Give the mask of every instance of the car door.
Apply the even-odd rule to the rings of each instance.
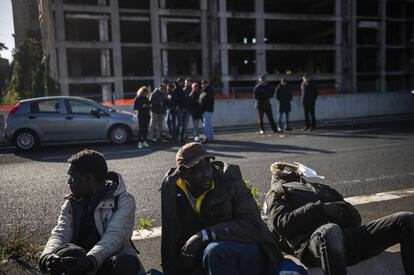
[[[105,126],[108,120],[108,116],[103,113],[99,113],[99,115],[92,114],[91,111],[93,109],[97,109],[96,106],[87,101],[85,101],[78,99],[65,99],[65,104],[67,112],[65,123],[66,123],[66,131],[68,140],[75,140],[98,139],[102,139],[107,137]]]
[[[66,132],[65,129],[65,116],[62,111],[60,99],[46,99],[44,100],[35,101],[30,103],[30,110],[27,116],[27,122],[28,126],[38,132],[40,136],[43,141],[61,141],[65,139]]]

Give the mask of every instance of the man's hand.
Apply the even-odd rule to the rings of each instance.
[[[344,217],[348,214],[346,210],[345,202],[341,201],[336,201],[338,202],[332,202],[324,203],[323,206],[325,212],[328,217],[333,218]]]
[[[198,233],[189,238],[182,248],[181,254],[185,257],[195,258],[198,253],[203,245],[203,240],[201,232]]]
[[[93,259],[89,257],[80,258],[70,257],[62,257],[62,262],[64,262],[65,263],[67,267],[67,271],[75,274],[88,272],[92,270],[95,266],[95,263]]]
[[[62,262],[62,257],[59,256],[55,254],[51,254],[46,258],[45,263],[46,270],[50,273],[55,273],[66,272],[67,268],[66,269],[66,264]]]

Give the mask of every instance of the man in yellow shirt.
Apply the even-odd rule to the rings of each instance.
[[[161,249],[163,270],[165,274],[267,274],[278,265],[283,258],[276,245],[276,241],[261,218],[260,211],[249,189],[244,182],[239,167],[235,165],[230,165],[220,161],[212,161],[215,157],[208,154],[202,144],[194,142],[186,144],[180,148],[176,155],[176,167],[167,172],[161,187],[162,219],[162,240]]]

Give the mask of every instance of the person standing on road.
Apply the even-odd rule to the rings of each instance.
[[[269,99],[273,97],[273,92],[267,80],[265,75],[263,75],[258,78],[258,84],[254,88],[253,93],[256,100],[256,107],[258,111],[258,115],[259,129],[260,134],[264,134],[263,116],[266,114],[271,127],[274,133],[278,132],[274,121],[272,111],[271,104]]]
[[[306,265],[310,267],[315,266],[321,266],[327,275],[347,275],[346,267],[350,266],[379,254],[389,247],[399,243],[401,247],[401,253],[405,274],[414,274],[414,214],[410,212],[399,212],[361,225],[361,217],[357,209],[343,199],[342,195],[332,188],[324,184],[307,182],[303,176],[303,170],[299,169],[299,165],[281,162],[276,162],[269,167],[272,173],[271,190],[266,194],[264,209],[268,217],[268,223],[276,237],[280,240],[279,245],[286,253],[293,255]]]
[[[168,132],[169,138],[177,139],[177,96],[175,87],[173,83],[169,83],[167,86],[167,112],[166,119],[168,130]]]
[[[214,109],[215,98],[214,97],[214,92],[209,83],[207,80],[202,80],[201,83],[202,92],[200,96],[200,102],[203,112],[203,118],[205,137],[206,137],[205,142],[213,142],[214,138],[214,134],[212,122],[212,116]]]
[[[126,191],[125,184],[120,174],[108,171],[107,163],[103,155],[96,151],[90,150],[83,150],[69,158],[68,181],[71,192],[62,207],[57,226],[53,230],[39,260],[39,265],[41,272],[51,274],[102,274],[125,275],[145,272],[130,239],[133,231],[136,206],[134,197]]]
[[[301,130],[304,131],[310,131],[314,130],[316,126],[315,109],[315,103],[318,95],[318,91],[316,87],[313,83],[310,82],[310,78],[307,74],[302,77],[303,82],[301,84],[301,98],[304,110],[305,120],[305,127]]]
[[[150,147],[147,140],[149,123],[150,123],[150,105],[148,97],[149,97],[149,91],[147,87],[143,86],[137,91],[137,96],[134,100],[134,104],[133,108],[137,114],[139,131],[138,132],[138,148],[140,149],[144,147]]]
[[[244,182],[239,167],[220,161],[211,161],[215,158],[208,153],[201,143],[192,142],[186,144],[179,149],[176,155],[176,168],[169,169],[162,183],[161,192],[162,233],[161,246],[161,256],[163,270],[166,275],[188,274],[267,274],[282,261],[283,257],[276,245],[276,241],[261,218],[260,211],[249,189]]]
[[[193,123],[194,139],[194,141],[199,142],[200,140],[199,128],[200,120],[202,119],[203,115],[203,111],[202,107],[200,103],[200,97],[201,93],[200,89],[199,84],[198,82],[193,82],[191,92],[189,96],[190,98],[189,104]]]
[[[289,131],[292,130],[289,126],[289,113],[291,110],[291,108],[292,92],[285,78],[282,78],[280,83],[275,89],[275,95],[278,102],[279,111],[278,126],[278,131],[282,131],[285,130]],[[285,124],[283,124],[283,115],[285,118]]]
[[[149,129],[150,127],[149,134],[151,139],[152,137],[152,141],[161,141],[161,133],[163,129],[164,121],[164,115],[166,110],[167,100],[166,89],[169,81],[165,79],[161,81],[159,88],[157,88],[150,94],[149,100],[151,107],[151,115],[150,124]]]

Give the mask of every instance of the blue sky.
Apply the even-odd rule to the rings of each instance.
[[[11,35],[14,33],[13,16],[12,9],[11,0],[0,0],[0,42],[5,43],[9,50],[4,50],[0,52],[1,57],[8,59],[11,61],[12,57],[12,51],[14,48],[14,37]]]

